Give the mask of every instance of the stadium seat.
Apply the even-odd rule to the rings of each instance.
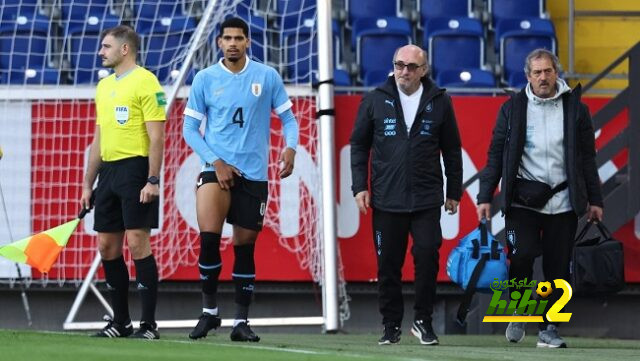
[[[363,80],[363,86],[378,86],[383,84],[388,78],[392,74],[392,70],[374,70],[366,73]]]
[[[140,0],[132,2],[134,8],[133,11],[136,22],[136,28],[140,31],[149,31],[148,29],[159,20],[181,18],[185,16],[183,12],[183,2],[174,0]]]
[[[459,70],[444,70],[438,73],[436,80],[436,83],[441,87],[477,88],[494,88],[496,84],[494,76],[491,72],[479,69],[463,69]]]
[[[102,61],[98,55],[100,47],[100,36],[103,30],[120,25],[120,19],[112,14],[109,0],[62,0],[62,20],[64,35],[64,47],[69,64],[74,84],[95,83],[99,81],[98,71],[103,68]]]
[[[16,20],[18,14],[28,17],[29,14],[35,14],[37,11],[39,0],[2,0],[2,9],[0,10],[2,22],[3,26],[6,21]]]
[[[333,74],[334,82],[334,86],[352,86],[350,76],[348,72],[342,69],[334,68],[334,76]],[[316,71],[315,70],[313,73],[312,71],[312,83],[316,85],[319,81],[318,79],[318,75]]]
[[[510,74],[510,75],[507,81],[507,85],[510,87],[518,89],[524,88],[527,85],[528,81],[524,72],[525,71],[515,71]]]
[[[512,77],[512,73],[523,72],[524,62],[528,54],[533,50],[537,48],[545,48],[556,54],[556,44],[555,33],[553,25],[549,20],[541,19],[518,20],[516,19],[503,19],[496,30],[496,35],[500,37],[500,63],[502,67],[502,81],[510,86],[518,86],[516,79],[523,79],[519,76]]]
[[[472,0],[417,0],[417,6],[420,17],[420,25],[424,24],[427,20],[435,18],[450,18],[471,17],[472,13]]]
[[[284,37],[282,45],[282,50],[283,58],[280,63],[284,68],[285,81],[290,81],[300,83],[308,82],[311,73],[316,73],[318,68],[317,55],[317,38],[315,22],[313,18],[309,19],[300,19],[305,22],[297,26],[297,31],[293,31],[284,32]],[[334,67],[338,68],[341,61],[341,48],[340,39],[337,30],[338,24],[335,20],[332,22],[333,34],[333,49]]]
[[[412,28],[408,20],[401,18],[363,18],[356,20],[353,26],[353,31],[356,38],[356,52],[357,64],[359,64],[359,80],[364,81],[367,73],[374,70],[382,70],[391,71],[393,56],[397,48],[411,43]]]
[[[358,19],[367,18],[383,18],[396,17],[400,15],[400,6],[401,0],[369,0],[365,1],[359,0],[345,0],[345,3],[347,15],[347,26],[352,27]]]
[[[285,33],[296,30],[299,27],[306,22],[315,20],[316,12],[316,0],[278,0],[276,3],[275,12],[277,15],[276,25]]]
[[[183,16],[175,16],[172,18],[163,18],[156,20],[149,28],[145,28],[138,30],[141,36],[142,48],[140,53],[141,57],[141,64],[154,73],[161,83],[166,83],[171,81],[171,71],[180,67],[179,54],[186,50],[186,46],[195,30],[196,26],[195,20],[189,17]]]
[[[544,0],[488,0],[488,6],[492,21],[491,22],[493,30],[497,27],[499,22],[503,19],[541,18],[544,13]]]
[[[24,69],[13,71],[8,71],[0,70],[1,75],[0,78],[0,84],[31,84],[35,85],[48,84],[60,84],[60,73],[59,69],[50,68],[45,66],[37,69]]]
[[[434,79],[440,71],[445,70],[476,69],[480,68],[484,63],[484,32],[482,24],[479,20],[471,18],[434,18],[429,20],[424,24],[425,32],[425,46],[428,50],[429,62]]]
[[[19,6],[14,13],[2,13],[2,22],[0,26],[0,69],[6,81],[13,83],[15,79],[26,79],[20,76],[29,70],[29,74],[35,72],[36,76],[46,68],[49,62],[49,54],[51,24],[47,18],[37,13],[33,7],[29,6],[24,9]],[[15,80],[15,82],[22,83],[22,80]]]

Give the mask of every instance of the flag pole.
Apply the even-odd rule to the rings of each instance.
[[[17,271],[18,279],[18,283],[20,284],[21,294],[22,301],[26,316],[28,325],[30,328],[32,325],[32,321],[29,304],[26,292],[25,282],[22,276],[22,273],[19,265],[16,261],[15,266]],[[9,235],[10,240],[13,241],[14,240],[11,226],[9,218],[8,211],[6,207],[4,195],[1,182],[0,183],[0,198],[2,205]],[[0,146],[0,160],[2,159],[3,153]]]

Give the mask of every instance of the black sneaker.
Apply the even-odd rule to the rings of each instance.
[[[197,324],[194,328],[189,334],[189,338],[193,339],[197,339],[201,338],[206,337],[208,332],[212,329],[217,329],[221,324],[221,319],[217,316],[206,313],[202,313]]]
[[[431,323],[426,323],[421,320],[415,320],[410,332],[419,339],[421,344],[426,345],[436,345],[439,343],[438,339],[433,330]]]
[[[127,325],[114,322],[110,317],[105,315],[103,318],[107,323],[107,324],[103,329],[91,336],[94,337],[105,337],[110,338],[123,337],[127,337],[133,333],[133,326],[130,320]]]
[[[259,342],[260,338],[252,331],[247,322],[242,322],[234,326],[229,338],[233,341],[238,341]]]
[[[152,340],[153,339],[158,339],[160,338],[159,334],[157,330],[157,323],[148,323],[141,320],[139,329],[131,336],[131,338],[146,339]]]
[[[378,345],[386,345],[395,344],[400,341],[401,330],[399,326],[390,324],[384,326],[383,336],[378,340]]]

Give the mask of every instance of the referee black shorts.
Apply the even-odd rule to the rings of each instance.
[[[99,171],[99,177],[95,200],[95,217],[94,230],[98,232],[118,232],[130,229],[158,228],[159,198],[150,203],[140,203],[140,192],[147,183],[148,173],[148,157],[133,157],[111,162],[102,162]]]
[[[268,194],[268,181],[253,181],[236,175],[234,178],[234,186],[230,189],[231,193],[231,204],[226,219],[229,224],[236,225],[248,229],[258,231],[262,230],[264,216],[266,209]],[[218,183],[216,173],[212,171],[208,171],[200,173],[197,184],[198,188],[205,183]]]

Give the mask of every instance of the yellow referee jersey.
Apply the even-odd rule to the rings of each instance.
[[[113,161],[138,156],[148,156],[150,143],[145,124],[148,121],[166,121],[165,107],[166,101],[164,92],[155,75],[139,66],[117,78],[114,73],[98,82],[95,99],[97,118],[97,124],[100,128],[100,144],[101,160],[106,161]]]

